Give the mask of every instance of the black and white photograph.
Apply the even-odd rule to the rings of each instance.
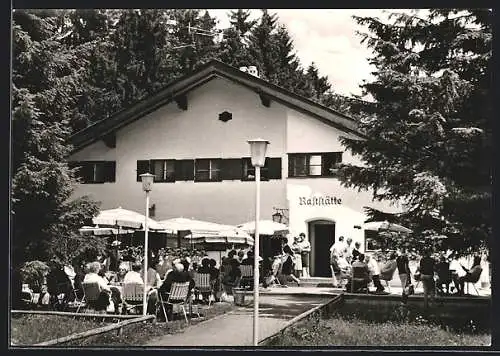
[[[11,16],[10,257],[8,328],[9,349],[207,349],[381,349],[414,350],[453,347],[458,350],[489,350],[492,344],[493,151],[493,9],[484,8],[298,9],[64,8],[13,8]]]

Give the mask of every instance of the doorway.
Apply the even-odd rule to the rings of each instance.
[[[311,238],[311,276],[316,277],[331,277],[330,260],[330,248],[333,244],[335,240],[335,223],[327,220],[317,220],[315,221],[309,222],[309,235]]]

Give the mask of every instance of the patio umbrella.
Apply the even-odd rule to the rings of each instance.
[[[412,230],[401,225],[393,223],[391,223],[387,221],[376,221],[372,222],[368,222],[363,225],[364,230],[382,232],[405,233],[407,234],[412,233]]]
[[[170,230],[177,234],[178,231],[217,232],[224,230],[230,230],[235,228],[234,226],[221,224],[199,220],[180,217],[163,220],[159,222],[165,229]]]
[[[84,226],[78,230],[78,231],[84,235],[106,236],[109,235],[114,235],[114,236],[122,234],[131,234],[135,231],[130,229],[114,228],[110,227],[88,226]]]
[[[253,238],[245,231],[241,229],[236,228],[234,229],[222,231],[219,232],[219,236],[224,237],[227,241],[228,243],[235,244],[245,244],[251,246],[255,245],[254,244],[254,238]]]
[[[93,223],[97,225],[101,225],[113,227],[127,228],[136,229],[140,229],[144,230],[143,225],[145,221],[145,216],[139,213],[119,207],[115,209],[102,210],[97,217],[93,218]],[[149,230],[157,230],[155,231],[165,230],[164,226],[159,223],[153,219],[149,218],[148,223]]]
[[[260,235],[271,235],[269,236],[285,235],[289,233],[289,229],[287,225],[280,223],[275,222],[271,220],[259,220],[259,231]],[[243,224],[237,225],[237,227],[245,231],[250,234],[255,234],[255,221],[251,221]]]

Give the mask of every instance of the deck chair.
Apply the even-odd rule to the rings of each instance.
[[[165,305],[172,305],[172,309],[175,306],[179,306],[182,310],[187,324],[189,323],[185,307],[189,302],[188,293],[189,295],[189,282],[180,283],[178,282],[173,282],[170,291],[168,295],[167,300],[164,300],[161,294],[162,293],[158,293],[158,305],[162,310],[165,317],[165,321],[168,321]]]
[[[123,285],[123,294],[122,299],[126,306],[126,310],[127,312],[138,307],[143,307],[143,295],[144,285],[140,283],[127,283]]]
[[[478,296],[480,294],[475,286],[475,285],[479,280],[482,272],[482,268],[478,268],[475,272],[474,270],[475,273],[468,274],[469,278],[469,279],[465,281],[465,284],[467,291],[466,293],[469,294],[469,285],[470,283]]]
[[[195,288],[194,286],[195,291],[196,291],[203,294],[204,293],[208,293],[212,294],[212,287],[210,281],[210,274],[208,273],[199,273],[195,272],[193,275],[193,279],[195,283]],[[211,304],[211,299],[209,295],[208,304],[209,308]]]
[[[83,307],[87,307],[90,306],[91,308],[98,299],[101,292],[101,288],[97,282],[90,283],[86,282],[82,283],[84,294],[81,301],[78,306],[76,312],[77,314],[81,308]]]

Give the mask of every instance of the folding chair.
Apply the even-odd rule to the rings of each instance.
[[[158,303],[162,310],[165,317],[165,321],[168,321],[167,314],[165,309],[165,305],[172,305],[172,309],[174,306],[179,306],[182,310],[184,314],[186,322],[189,324],[185,307],[189,302],[188,298],[189,290],[189,282],[180,283],[176,282],[172,283],[170,292],[166,301],[164,300],[160,293],[158,293]],[[173,313],[173,308],[171,312]]]
[[[254,276],[254,272],[253,265],[240,265],[241,275],[242,282],[247,283],[253,283]]]
[[[361,269],[358,267],[352,267],[351,273],[351,277],[350,281],[351,285],[350,284],[351,293],[354,293],[354,286],[355,282],[366,283],[366,286],[362,285],[361,290],[365,289],[367,295],[368,293],[369,295],[369,290],[368,285],[370,282],[365,279],[366,278],[356,277],[356,275],[359,275],[363,273]]]
[[[127,312],[138,307],[143,307],[143,295],[144,285],[139,283],[127,283],[123,285],[123,292],[122,299],[126,307]]]
[[[101,288],[97,282],[90,283],[86,282],[85,282],[83,283],[82,283],[84,294],[78,306],[76,313],[78,313],[81,307],[83,307],[92,306],[98,299],[101,292]]]
[[[195,283],[195,285],[194,289],[198,292],[203,294],[204,293],[210,293],[208,300],[208,305],[210,309],[211,302],[211,298],[210,297],[213,291],[212,292],[212,287],[210,281],[210,274],[208,273],[197,273],[196,271],[193,275],[193,279]]]

